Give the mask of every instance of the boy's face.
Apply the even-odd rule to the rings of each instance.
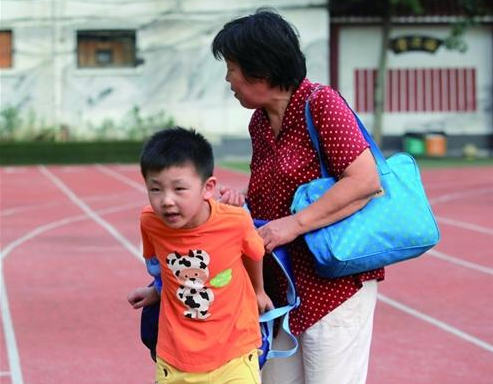
[[[206,222],[210,214],[209,202],[205,201],[213,196],[216,184],[216,177],[210,177],[204,183],[198,174],[194,166],[190,163],[182,166],[175,166],[156,172],[149,172],[146,177],[146,185],[150,203],[154,211],[164,223],[168,227],[177,229],[182,228],[194,228]]]

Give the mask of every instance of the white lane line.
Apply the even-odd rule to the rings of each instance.
[[[0,253],[0,278],[1,284],[0,288],[1,304],[0,308],[2,320],[2,324],[5,337],[5,342],[8,355],[9,366],[11,367],[11,372],[1,372],[0,376],[11,376],[12,384],[23,384],[22,372],[16,339],[14,329],[10,312],[8,298],[2,266],[4,260],[15,248],[47,231],[72,223],[89,219],[86,214],[62,219],[37,227],[14,241],[6,245]],[[142,205],[133,203],[128,205],[109,208],[98,211],[101,214],[113,213]],[[143,262],[143,258],[138,257],[140,261]]]
[[[143,258],[136,247],[122,235],[110,224],[99,216],[73,192],[58,178],[45,167],[41,165],[39,167],[40,171],[54,183],[69,199],[92,219],[105,229],[133,255],[140,260]]]
[[[473,344],[485,350],[493,353],[493,345],[490,344],[480,339],[458,329],[448,324],[423,313],[405,305],[390,298],[382,294],[378,294],[378,299],[383,302],[399,310],[428,323],[446,332],[450,333],[463,340]]]
[[[493,229],[486,227],[481,226],[453,219],[451,219],[443,217],[436,216],[436,218],[439,223],[443,223],[449,225],[482,233],[490,235],[493,235]]]
[[[25,167],[5,167],[4,170],[5,173],[24,173],[28,171],[29,170]]]
[[[4,248],[0,254],[2,260],[14,249],[25,242],[37,236],[42,233],[60,226],[74,222],[86,219],[86,215],[77,216],[66,218],[34,228],[34,229],[22,236],[13,241],[6,246]]]
[[[3,217],[11,216],[19,213],[41,209],[46,209],[52,207],[58,207],[64,204],[61,202],[50,202],[48,203],[43,203],[27,205],[23,205],[0,210],[0,216]],[[122,193],[116,193],[112,194],[108,194],[97,196],[90,196],[85,200],[89,202],[108,201],[106,200],[113,201],[117,198],[121,198]]]
[[[380,300],[402,311],[416,317],[452,334],[462,339],[478,346],[491,352],[493,352],[493,346],[479,339],[474,337],[432,317],[424,314],[412,308],[406,306],[383,295],[379,295],[379,300]],[[102,219],[86,205],[69,189],[57,178],[45,168],[41,166],[42,171],[78,206],[90,217],[105,228],[133,254],[139,258],[142,261],[140,254],[136,248],[132,245],[108,223]]]
[[[454,181],[450,180],[447,181],[443,180],[435,180],[435,177],[432,182],[432,180],[422,181],[425,188],[425,191],[441,189],[444,190],[457,190],[457,180]],[[463,189],[472,190],[481,188],[487,186],[491,185],[490,180],[473,181],[469,184],[461,180],[462,183],[461,186]]]
[[[97,163],[96,167],[99,171],[108,175],[134,188],[143,193],[147,193],[143,183],[136,182],[136,181],[111,169],[105,166],[98,164]]]
[[[472,196],[488,194],[493,192],[493,188],[476,188],[478,189],[465,190],[461,190],[461,191],[443,195],[428,199],[431,205],[440,203]]]
[[[433,250],[429,250],[427,254],[448,262],[477,271],[485,273],[490,274],[492,273],[492,269],[481,265],[470,262],[465,261],[455,257],[447,255],[443,253]],[[124,175],[107,168],[107,167],[98,164],[97,168],[102,172],[121,181],[134,188],[145,193],[145,189],[138,183]],[[489,231],[489,228],[480,227],[472,224],[464,223],[454,222],[454,224],[463,226],[462,227],[478,231]],[[437,218],[438,221],[445,222],[445,220],[448,224],[451,220],[444,218]]]
[[[429,323],[464,340],[474,344],[491,352],[493,352],[493,346],[452,326],[444,322],[438,320],[430,316],[420,312],[414,309],[380,294],[378,296],[379,300],[419,319]],[[489,273],[493,272],[490,268],[483,267],[472,263],[466,262],[433,250],[428,251],[428,253],[435,257],[472,269],[482,272]],[[127,177],[111,170],[109,170],[108,175],[113,176],[123,181]],[[140,185],[134,184],[134,181],[129,179],[133,183],[126,183],[130,185],[134,185],[137,189],[140,189]]]
[[[2,319],[2,323],[10,371],[10,375],[12,384],[22,384],[24,383],[17,344],[15,333],[12,320],[5,281],[3,271],[3,258],[0,261],[0,278],[1,282],[0,289],[0,308]]]
[[[4,258],[16,248],[24,243],[41,234],[52,229],[53,229],[76,222],[85,220],[89,219],[87,215],[83,214],[62,219],[39,226],[8,244],[6,245],[0,253],[0,258],[4,259]],[[111,213],[114,213],[126,210],[130,208],[141,207],[141,203],[133,203],[125,205],[107,208],[97,211],[98,214],[103,215]]]
[[[467,268],[480,272],[491,275],[493,275],[493,269],[485,266],[463,260],[446,254],[432,249],[428,250],[426,254],[439,259]]]

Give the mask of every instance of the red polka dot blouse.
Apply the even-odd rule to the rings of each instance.
[[[290,215],[289,209],[295,190],[299,185],[320,177],[320,169],[317,155],[313,147],[307,130],[304,112],[305,101],[318,85],[305,79],[293,94],[285,113],[279,135],[275,137],[266,115],[261,108],[253,113],[249,127],[252,145],[251,175],[248,190],[248,203],[252,216],[261,219],[271,220]],[[373,279],[384,280],[384,268],[360,274],[334,279],[320,278],[315,272],[313,259],[301,236],[288,246],[293,268],[297,291],[301,299],[301,306],[290,314],[290,326],[293,334],[300,334],[358,291],[364,281]],[[310,100],[310,108],[314,124],[317,129],[330,173],[338,177],[346,168],[368,145],[362,136],[353,115],[336,91],[325,86],[315,92]],[[266,290],[277,306],[285,304],[287,284],[283,274],[271,256],[264,259],[264,277]]]

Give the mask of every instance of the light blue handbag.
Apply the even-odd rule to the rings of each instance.
[[[406,153],[397,153],[386,160],[357,115],[353,112],[359,127],[364,137],[369,144],[379,172],[382,192],[374,197],[365,207],[344,219],[328,226],[305,234],[305,240],[315,259],[317,273],[324,277],[333,278],[368,271],[419,256],[437,244],[440,238],[440,233],[426,196],[421,180],[419,169],[413,157]],[[305,106],[305,115],[310,136],[319,157],[322,177],[300,186],[294,196],[291,208],[293,214],[303,209],[315,201],[336,183],[336,179],[329,176],[319,145],[317,132],[313,124],[308,101]]]

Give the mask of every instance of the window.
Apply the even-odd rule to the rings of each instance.
[[[135,31],[131,30],[105,30],[91,31],[77,31],[77,41],[78,63],[78,68],[105,68],[132,67],[136,66],[135,46],[136,42]]]
[[[12,68],[12,31],[8,30],[0,30],[0,68]]]
[[[386,93],[384,110],[391,113],[402,112],[473,112],[477,110],[476,95],[476,68],[413,68],[411,69],[388,69],[386,77]],[[355,104],[357,112],[373,112],[373,94],[377,71],[373,69],[357,69],[354,73],[355,95]]]

